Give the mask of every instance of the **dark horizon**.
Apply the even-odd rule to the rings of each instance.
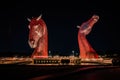
[[[28,44],[28,37],[29,31],[28,27],[29,21],[28,23],[27,18],[38,17],[41,13],[42,15],[42,17],[46,23],[48,30],[48,48],[51,52],[52,53],[57,53],[61,55],[65,55],[63,54],[66,53],[66,55],[72,54],[72,50],[75,50],[75,52],[79,53],[77,37],[78,30],[76,27],[77,25],[81,25],[81,24],[89,19],[93,14],[99,15],[100,19],[99,20],[94,26],[90,34],[86,36],[89,42],[96,51],[106,52],[107,51],[119,51],[120,49],[120,44],[119,33],[120,35],[119,26],[119,20],[120,16],[117,8],[119,7],[115,6],[113,8],[113,5],[118,5],[113,2],[109,2],[107,5],[104,3],[102,4],[98,2],[90,2],[92,3],[80,2],[82,3],[78,6],[70,7],[69,8],[70,4],[66,7],[57,7],[61,5],[59,5],[55,4],[56,7],[51,7],[47,6],[45,7],[41,5],[40,7],[37,2],[27,2],[23,1],[25,2],[16,2],[6,7],[7,6],[2,6],[1,9],[1,16],[0,14],[1,20],[0,19],[1,25],[0,33],[1,35],[0,44],[1,44],[0,48],[0,52],[10,52],[27,53],[31,53],[32,55],[33,49],[30,48]]]

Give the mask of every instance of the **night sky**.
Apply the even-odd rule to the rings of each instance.
[[[49,42],[48,47],[52,54],[56,53],[62,55],[67,55],[72,54],[72,50],[75,50],[75,52],[79,53],[77,37],[78,29],[76,26],[81,24],[91,18],[92,15],[95,14],[99,15],[100,19],[99,20],[94,26],[91,32],[87,37],[88,40],[92,46],[96,51],[102,51],[104,52],[108,50],[120,50],[120,24],[119,26],[120,20],[119,21],[120,17],[119,11],[120,11],[118,3],[114,1],[105,2],[100,0],[101,1],[96,0],[96,1],[87,0],[89,1],[82,0],[84,1],[74,2],[71,1],[67,2],[61,2],[57,1],[53,3],[54,2],[44,2],[40,1],[40,2],[32,0],[33,1],[16,1],[9,3],[8,2],[6,7],[6,2],[1,3],[0,10],[0,24],[1,22],[0,29],[0,33],[1,37],[0,40],[0,52],[11,52],[28,53],[31,55],[33,51],[34,50],[30,48],[28,44],[28,37],[29,31],[28,27],[29,21],[28,23],[27,18],[38,17],[42,13],[42,17],[46,23],[48,30],[48,40]]]

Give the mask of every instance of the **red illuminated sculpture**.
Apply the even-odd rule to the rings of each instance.
[[[78,35],[78,42],[79,46],[80,54],[81,59],[87,59],[94,58],[98,58],[98,54],[96,52],[89,43],[86,38],[86,34],[87,35],[90,33],[93,26],[99,19],[99,16],[95,15],[93,15],[88,21],[84,22],[81,26],[76,26],[79,28]]]
[[[33,54],[32,52],[32,56],[30,57],[35,58],[44,58],[48,57],[48,36],[47,27],[43,19],[42,20],[40,15],[39,17],[30,19],[27,20],[30,22],[28,28],[29,26],[29,38],[28,42],[31,48],[35,48]]]

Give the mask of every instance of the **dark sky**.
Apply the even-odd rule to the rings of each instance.
[[[70,1],[68,2],[58,2],[60,1],[52,2],[44,2],[40,1],[40,2],[32,0],[33,1],[16,1],[9,3],[9,1],[6,5],[6,2],[0,3],[3,4],[0,8],[0,24],[1,22],[0,31],[1,36],[0,41],[0,52],[21,52],[32,53],[33,49],[30,48],[28,44],[28,37],[29,31],[28,27],[29,21],[28,23],[27,18],[38,17],[42,13],[42,17],[46,23],[48,29],[49,49],[52,53],[66,54],[64,53],[69,54],[74,50],[79,53],[77,37],[78,30],[75,26],[80,25],[84,22],[91,18],[92,15],[95,14],[99,15],[100,19],[99,20],[94,26],[91,32],[87,37],[88,40],[92,46],[96,51],[103,51],[103,52],[107,50],[119,50],[120,48],[120,41],[119,37],[120,32],[119,30],[120,24],[119,26],[120,20],[119,21],[120,17],[119,11],[120,11],[118,3],[114,1],[105,2],[100,0],[92,1],[91,0],[85,1],[85,0],[77,2]]]

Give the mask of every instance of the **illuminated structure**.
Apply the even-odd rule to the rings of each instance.
[[[79,46],[80,54],[81,59],[87,59],[94,58],[98,58],[98,54],[96,52],[91,46],[88,41],[87,42],[86,35],[88,35],[90,33],[93,26],[97,21],[98,21],[99,17],[100,16],[94,15],[87,21],[85,22],[80,26],[76,26],[79,28],[78,35],[78,42]]]
[[[34,58],[32,62],[33,64],[46,65],[80,65],[81,63],[81,59],[79,57],[71,56],[52,56],[54,57],[42,58]]]
[[[48,56],[48,34],[46,25],[43,19],[42,20],[40,15],[39,17],[30,19],[27,20],[30,22],[28,28],[29,26],[29,38],[28,42],[31,48],[35,48],[33,54],[32,52],[32,56],[30,57],[35,58],[35,57],[44,58],[42,57],[47,58]]]

